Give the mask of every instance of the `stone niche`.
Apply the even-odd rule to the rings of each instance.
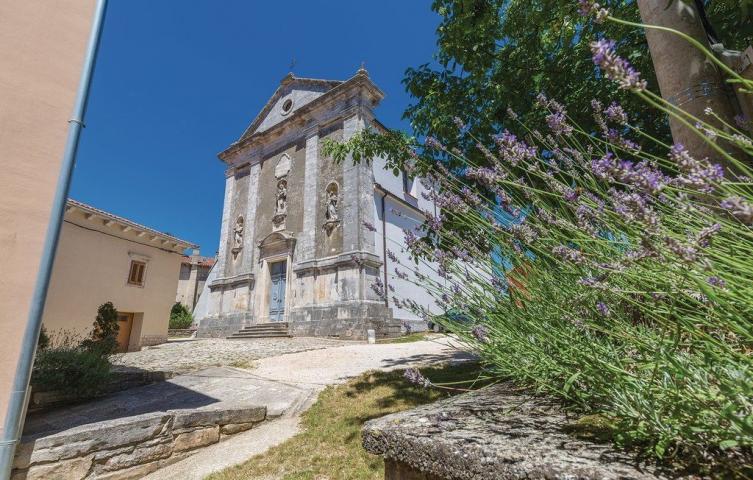
[[[503,383],[410,410],[366,422],[363,428],[363,445],[368,452],[385,457],[385,480],[484,480],[551,479],[607,480],[627,479],[644,480],[662,478],[651,466],[641,464],[633,457],[615,449],[609,444],[596,443],[573,436],[571,422],[556,402],[522,393],[511,384]]]

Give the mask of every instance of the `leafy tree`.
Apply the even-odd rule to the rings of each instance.
[[[578,2],[571,0],[435,0],[431,8],[443,17],[437,31],[437,51],[434,61],[406,71],[405,88],[416,101],[403,113],[417,135],[431,135],[449,147],[457,147],[475,160],[483,161],[480,152],[467,143],[476,141],[467,137],[459,139],[453,117],[458,117],[469,125],[472,136],[485,142],[504,128],[507,107],[516,112],[529,127],[543,126],[543,114],[534,107],[536,94],[544,92],[566,105],[570,116],[587,131],[596,130],[590,106],[593,97],[608,105],[613,101],[621,102],[626,110],[638,116],[633,120],[636,127],[660,139],[669,139],[668,125],[663,114],[649,108],[629,92],[617,90],[611,82],[601,81],[591,59],[590,42],[602,36],[617,40],[619,53],[633,64],[648,81],[650,89],[659,92],[643,30],[609,22],[599,24],[578,15]],[[710,20],[729,48],[745,48],[753,38],[753,21],[745,12],[750,0],[706,1]],[[636,3],[619,0],[601,0],[602,6],[609,8],[614,16],[628,20],[641,21]]]

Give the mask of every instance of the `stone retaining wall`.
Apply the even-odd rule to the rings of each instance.
[[[151,472],[189,456],[195,449],[219,442],[226,436],[250,429],[266,419],[266,406],[232,410],[176,410],[143,414],[138,416],[84,425],[56,434],[44,434],[22,439],[16,453],[12,480],[60,479],[65,480],[101,479],[118,480],[141,478]]]

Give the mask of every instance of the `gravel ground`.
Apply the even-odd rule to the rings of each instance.
[[[206,339],[172,342],[145,348],[140,351],[115,355],[112,359],[116,369],[125,369],[135,368],[152,371],[165,371],[177,373],[185,373],[213,366],[232,366],[248,368],[258,359],[305,351],[348,345],[357,343],[323,338],[303,337],[243,340]]]

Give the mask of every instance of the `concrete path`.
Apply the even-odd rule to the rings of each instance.
[[[448,337],[437,337],[436,340],[405,343],[368,345],[364,344],[354,344],[264,358],[255,362],[255,368],[248,373],[261,381],[270,382],[295,388],[306,392],[277,419],[245,432],[235,435],[220,443],[201,450],[190,457],[153,473],[146,478],[150,480],[199,480],[212,473],[243,462],[292,437],[299,431],[298,422],[300,414],[313,404],[319,392],[328,385],[342,383],[369,370],[389,370],[456,360],[465,361],[472,357],[453,348]]]

